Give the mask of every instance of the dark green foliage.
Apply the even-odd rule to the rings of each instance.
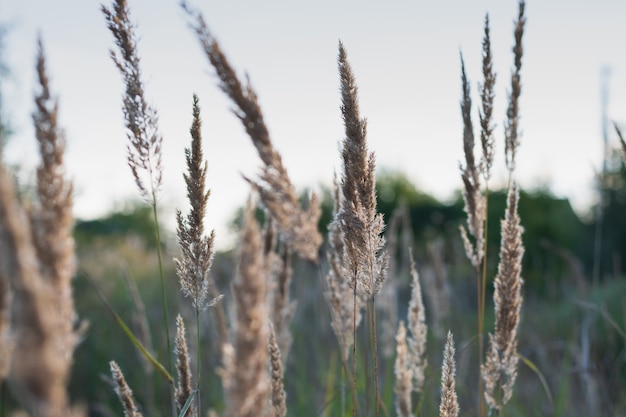
[[[105,237],[114,240],[120,240],[132,236],[140,238],[144,244],[151,248],[155,248],[154,235],[154,220],[151,207],[147,205],[138,203],[132,203],[122,209],[111,213],[105,217],[99,219],[89,220],[78,220],[75,225],[74,234],[78,247],[84,244],[88,244],[93,243],[94,239]]]

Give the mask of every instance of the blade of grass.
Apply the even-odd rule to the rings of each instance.
[[[137,338],[108,301],[105,296],[85,271],[83,271],[83,275],[88,282],[92,287],[108,310],[113,316],[119,326],[135,346],[146,358],[154,367],[157,371],[163,375],[170,384],[173,384],[173,379],[169,372],[165,368],[158,360],[156,360]]]
[[[553,399],[548,385],[546,379],[536,365],[529,359],[522,355],[518,352],[516,356],[523,361],[525,365],[533,371],[538,377],[545,392],[551,407],[555,406],[554,405]]]
[[[198,389],[194,389],[188,398],[178,416],[179,417],[184,417],[186,413],[189,409],[192,403],[195,396],[198,393]]]

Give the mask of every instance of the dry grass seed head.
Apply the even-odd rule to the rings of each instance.
[[[286,406],[286,394],[284,389],[283,376],[283,362],[280,348],[277,342],[273,326],[270,326],[269,339],[269,345],[268,345],[270,361],[271,381],[271,389],[272,417],[284,417],[287,411]]]
[[[375,155],[368,152],[366,137],[366,121],[360,117],[356,81],[351,67],[347,59],[347,52],[340,41],[338,58],[342,103],[341,108],[345,129],[345,138],[342,145],[342,155],[344,172],[341,181],[341,188],[343,200],[341,207],[334,220],[342,230],[344,246],[344,275],[354,290],[359,285],[369,297],[375,297],[384,283],[387,273],[388,253],[383,250],[385,240],[382,235],[385,225],[381,214],[377,214],[375,183]]]
[[[485,205],[484,197],[481,192],[481,188],[479,170],[474,158],[474,138],[473,125],[471,117],[471,103],[470,88],[466,73],[462,54],[461,57],[461,68],[462,90],[461,110],[463,121],[463,143],[465,159],[465,166],[461,166],[461,175],[464,187],[463,191],[464,207],[466,213],[468,217],[467,223],[468,229],[461,227],[461,234],[463,241],[466,254],[475,268],[479,268],[484,254],[484,238],[483,234],[485,215],[484,211]],[[468,231],[470,235],[474,237],[475,243],[471,243],[468,236]]]
[[[443,358],[441,382],[441,398],[439,410],[439,417],[457,417],[459,412],[459,406],[455,386],[456,365],[454,357],[455,352],[453,336],[451,332],[448,332]]]
[[[519,98],[521,94],[521,72],[523,52],[523,46],[522,41],[526,19],[525,16],[525,0],[520,0],[518,4],[518,15],[515,23],[514,34],[515,41],[513,49],[514,57],[514,66],[511,77],[511,89],[508,96],[507,119],[505,123],[505,158],[507,167],[511,173],[515,170],[516,163],[515,160],[518,146],[519,146],[518,128],[519,122]]]
[[[523,283],[521,276],[522,260],[524,249],[521,236],[523,231],[517,209],[519,197],[519,190],[514,182],[509,189],[505,218],[502,222],[501,229],[500,261],[498,267],[498,272],[494,282],[494,297],[496,321],[495,326],[495,335],[490,335],[490,345],[485,363],[481,368],[482,376],[485,381],[485,397],[489,405],[495,409],[499,409],[511,398],[513,386],[516,378],[518,361],[517,352],[517,332],[521,315],[521,308],[523,299],[521,291]]]
[[[190,366],[190,358],[186,338],[184,321],[179,313],[176,320],[176,326],[177,330],[175,338],[175,350],[176,364],[179,380],[175,392],[176,400],[179,412],[182,410],[188,399],[192,394],[192,378]],[[192,417],[197,415],[193,403],[183,417]]]
[[[142,415],[137,408],[134,401],[132,391],[128,385],[121,370],[115,361],[110,361],[110,367],[116,391],[123,407],[125,417],[142,417]]]
[[[129,144],[127,148],[128,163],[141,195],[152,203],[156,204],[158,192],[162,183],[162,136],[158,128],[158,116],[156,110],[146,102],[139,57],[137,50],[137,38],[135,32],[135,26],[130,19],[130,11],[126,0],[114,0],[111,10],[102,4],[101,8],[109,29],[113,35],[119,54],[111,50],[111,57],[121,74],[125,84],[125,91],[123,99],[123,111]]]
[[[394,391],[396,395],[395,404],[396,402],[396,412],[399,417],[412,417],[412,407],[411,394],[413,390],[413,368],[410,364],[409,355],[409,349],[407,345],[407,340],[406,329],[403,321],[400,322],[396,337],[396,356],[394,369],[395,379]]]
[[[484,35],[482,47],[483,51],[482,53],[483,83],[479,86],[481,97],[481,110],[479,115],[481,130],[481,144],[482,148],[481,169],[486,183],[489,179],[493,162],[494,150],[494,142],[493,131],[495,127],[492,122],[493,116],[493,103],[495,95],[494,90],[496,80],[496,76],[493,70],[490,35],[489,16],[485,15]]]
[[[207,165],[203,158],[200,111],[197,97],[194,93],[193,100],[193,119],[190,131],[192,139],[190,148],[185,149],[187,172],[184,176],[187,189],[187,196],[191,206],[190,211],[185,218],[179,210],[177,214],[177,232],[178,240],[183,255],[181,259],[175,259],[176,270],[183,293],[192,299],[195,307],[202,308],[213,305],[219,300],[220,296],[209,299],[209,287],[214,285],[209,275],[214,253],[213,249],[215,236],[213,230],[208,236],[204,235],[204,220],[206,208],[210,193],[205,184]]]
[[[408,316],[408,324],[410,335],[407,340],[409,348],[408,364],[411,368],[414,381],[413,384],[413,390],[417,393],[421,393],[425,379],[425,369],[427,365],[426,349],[427,335],[428,328],[426,322],[421,286],[418,274],[415,268],[415,264],[411,252],[411,267],[412,285]]]
[[[361,312],[365,305],[365,301],[362,296],[362,292],[357,292],[357,311],[354,315],[354,303],[349,301],[353,298],[353,289],[349,286],[349,281],[344,279],[343,261],[345,252],[344,247],[343,233],[338,222],[332,221],[328,227],[328,242],[329,249],[327,256],[329,263],[329,270],[326,276],[328,287],[324,294],[326,300],[329,306],[331,315],[331,326],[340,344],[343,359],[347,362],[353,342],[353,318],[355,322],[354,326],[358,327],[362,317]],[[340,210],[342,202],[341,192],[335,175],[334,188],[334,198],[333,219]]]
[[[269,315],[267,303],[266,268],[263,253],[263,244],[259,227],[254,217],[252,206],[249,202],[245,215],[245,221],[242,238],[238,277],[233,285],[233,293],[236,305],[236,323],[234,344],[232,353],[224,352],[227,379],[226,384],[227,416],[250,417],[264,413],[269,402],[270,385],[267,372],[268,350],[267,343],[259,343],[259,341],[268,340],[268,329]]]

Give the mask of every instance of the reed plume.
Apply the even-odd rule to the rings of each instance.
[[[519,197],[519,190],[514,182],[510,188],[508,194],[506,213],[501,225],[502,234],[500,249],[500,261],[498,267],[498,272],[494,282],[495,324],[495,334],[490,334],[488,351],[485,364],[481,366],[482,377],[485,382],[485,399],[491,408],[499,410],[511,398],[513,386],[516,378],[518,361],[517,352],[517,337],[522,301],[521,291],[523,283],[521,276],[522,258],[524,251],[523,243],[521,238],[523,230],[517,210]]]
[[[37,202],[27,215],[17,198],[10,176],[4,167],[0,165],[0,278],[11,285],[13,293],[11,312],[14,345],[9,376],[17,395],[33,414],[45,417],[57,417],[71,415],[66,390],[74,349],[78,339],[73,326],[75,316],[70,282],[74,273],[74,248],[71,234],[72,222],[72,186],[64,177],[63,155],[65,146],[64,134],[57,124],[58,104],[51,97],[42,42],[39,39],[36,68],[40,90],[35,96],[36,109],[33,118],[41,160],[37,173]]]
[[[418,274],[416,270],[414,260],[411,252],[410,256],[412,284],[411,296],[409,305],[408,320],[408,327],[410,334],[407,340],[409,350],[408,359],[408,364],[411,368],[413,377],[412,390],[419,394],[422,391],[425,379],[425,369],[427,365],[426,349],[427,335],[428,328],[426,322],[421,286]]]
[[[519,98],[521,94],[521,72],[523,52],[523,46],[522,41],[526,19],[525,18],[525,0],[520,0],[518,4],[518,15],[515,23],[514,34],[515,41],[513,49],[514,57],[514,66],[511,76],[511,89],[508,94],[507,118],[505,124],[505,155],[506,165],[511,174],[515,170],[516,164],[515,158],[519,144],[519,134],[518,130],[519,118]]]
[[[224,367],[222,377],[226,393],[226,417],[243,417],[263,415],[270,403],[270,386],[267,372],[268,354],[268,344],[261,341],[269,341],[268,327],[269,317],[267,302],[266,266],[263,251],[263,244],[258,224],[254,217],[252,206],[249,202],[245,214],[239,266],[239,273],[233,285],[233,292],[236,305],[236,317],[234,345],[225,345],[223,352]]]
[[[277,341],[273,326],[270,326],[269,339],[269,346],[268,344],[270,363],[271,385],[271,402],[272,404],[271,417],[285,417],[287,411],[286,406],[286,394],[284,389],[283,376],[283,361],[281,355],[281,351]]]
[[[142,415],[137,408],[133,396],[132,391],[128,385],[122,372],[118,365],[114,360],[109,363],[115,386],[115,390],[123,407],[125,417],[142,417]]]
[[[192,9],[183,1],[182,6],[189,17],[191,28],[196,34],[203,50],[218,76],[220,89],[231,99],[235,107],[233,111],[242,123],[264,165],[258,181],[254,181],[244,177],[259,194],[262,202],[277,222],[282,235],[303,258],[317,262],[319,249],[323,240],[317,226],[321,213],[318,197],[313,193],[310,198],[308,210],[301,208],[297,194],[280,155],[273,145],[255,92],[248,81],[244,86],[222,51],[219,44],[208,28],[201,13]]]
[[[353,291],[353,308],[356,313],[356,296],[358,286],[370,297],[371,304],[369,318],[374,355],[374,368],[376,396],[375,400],[377,417],[379,413],[379,401],[376,317],[374,306],[375,297],[380,290],[386,278],[389,259],[388,252],[384,250],[385,240],[382,235],[385,225],[382,215],[377,212],[375,182],[375,154],[368,151],[366,136],[366,121],[360,117],[357,86],[353,71],[347,59],[347,52],[340,41],[338,59],[342,101],[341,110],[345,128],[345,138],[342,145],[343,173],[341,179],[342,202],[340,210],[333,221],[337,223],[343,234],[344,252],[343,276],[347,279]],[[353,326],[353,333],[356,333],[356,326]]]
[[[441,397],[439,411],[439,417],[457,417],[459,412],[459,406],[455,386],[456,363],[454,357],[455,352],[453,336],[451,332],[448,332],[443,358],[441,382]]]
[[[158,127],[158,115],[156,110],[149,105],[145,97],[144,84],[140,67],[140,60],[137,49],[137,37],[135,33],[136,26],[130,19],[130,11],[126,0],[114,0],[111,10],[102,4],[101,8],[119,51],[110,51],[111,57],[121,74],[125,85],[125,92],[122,106],[128,138],[127,153],[128,163],[141,195],[152,203],[156,203],[158,192],[162,184],[162,136]]]
[[[345,138],[342,145],[342,155],[344,170],[341,179],[342,202],[341,207],[334,220],[343,233],[345,271],[344,275],[348,278],[352,288],[360,286],[368,296],[375,297],[385,281],[388,262],[388,253],[383,250],[385,240],[382,234],[385,226],[382,215],[377,212],[375,181],[375,154],[368,151],[366,136],[366,121],[360,117],[358,98],[358,90],[352,69],[347,60],[347,52],[340,41],[338,61],[341,84],[342,105],[341,109],[345,127]]]
[[[482,193],[479,167],[476,163],[474,155],[474,148],[475,142],[473,126],[471,115],[471,103],[470,88],[465,69],[464,61],[461,54],[461,68],[462,90],[461,110],[463,121],[463,143],[465,159],[465,166],[461,166],[461,175],[464,187],[463,191],[464,207],[467,217],[467,230],[460,225],[460,229],[467,257],[478,271],[484,258],[484,245],[485,199]],[[468,236],[468,232],[476,240],[473,245]]]
[[[35,98],[36,110],[33,115],[33,119],[41,160],[37,170],[37,204],[30,214],[32,226],[31,230],[39,264],[41,277],[51,288],[54,295],[55,315],[57,331],[55,335],[60,358],[64,360],[67,373],[71,367],[73,352],[79,337],[74,331],[75,314],[71,283],[75,272],[74,242],[72,233],[73,225],[72,207],[73,203],[73,188],[71,182],[65,178],[64,155],[66,142],[64,130],[58,126],[58,102],[51,95],[43,46],[41,38],[38,43],[37,72],[40,90]]]
[[[179,380],[176,388],[175,395],[178,408],[178,412],[181,412],[192,393],[192,378],[190,366],[190,358],[187,345],[185,333],[185,328],[184,321],[179,313],[176,320],[176,326],[177,330],[175,340],[175,350],[176,364]],[[192,417],[197,416],[197,412],[192,404],[182,417]]]
[[[484,34],[482,45],[482,62],[483,82],[479,85],[481,100],[481,106],[479,116],[481,131],[480,137],[482,150],[481,167],[486,187],[490,178],[494,154],[494,141],[493,132],[495,127],[492,121],[493,117],[494,100],[495,94],[494,90],[496,79],[496,75],[493,70],[493,62],[491,48],[490,33],[489,16],[485,15]]]
[[[213,250],[215,235],[213,230],[207,237],[204,233],[205,228],[204,220],[207,203],[210,195],[210,190],[207,190],[205,182],[208,163],[203,159],[200,111],[198,98],[194,93],[193,98],[193,119],[190,131],[192,139],[190,147],[185,149],[187,173],[183,175],[186,185],[188,198],[191,208],[187,216],[183,216],[181,211],[177,210],[177,230],[178,242],[182,252],[182,258],[174,260],[177,273],[183,294],[191,299],[195,308],[199,309],[215,305],[219,298],[213,298],[209,300],[209,286],[214,286],[209,274],[214,254]]]
[[[331,222],[328,227],[328,248],[327,257],[329,261],[329,270],[325,278],[329,288],[323,293],[329,306],[331,317],[331,326],[339,342],[343,360],[348,361],[350,349],[354,344],[353,331],[353,317],[357,328],[361,320],[361,314],[365,302],[360,291],[357,294],[356,310],[353,304],[347,301],[353,294],[349,281],[345,279],[343,270],[345,250],[342,230],[337,222]],[[334,196],[333,219],[340,212],[342,202],[341,193],[335,176],[334,187]]]
[[[407,339],[406,328],[403,321],[400,322],[396,337],[396,356],[394,369],[395,379],[394,391],[396,395],[395,403],[396,405],[396,412],[399,417],[412,417],[412,403],[411,394],[413,390],[413,367],[411,366],[409,357],[410,353],[407,343]]]

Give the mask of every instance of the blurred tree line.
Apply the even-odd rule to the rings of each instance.
[[[568,199],[555,197],[546,187],[534,190],[521,190],[519,211],[524,229],[523,237],[525,248],[523,275],[527,286],[533,293],[546,295],[558,291],[563,286],[575,285],[577,280],[589,280],[593,269],[594,233],[596,224],[594,219],[584,221],[573,209]],[[449,201],[439,201],[434,197],[417,189],[405,174],[395,171],[382,171],[377,179],[378,207],[384,215],[387,226],[395,211],[402,206],[406,208],[409,217],[417,258],[427,256],[426,246],[437,239],[443,239],[448,250],[458,250],[460,242],[459,225],[464,224],[466,217],[460,192]],[[620,275],[623,270],[626,256],[626,171],[619,153],[615,153],[603,182],[602,236],[601,276]],[[139,237],[149,246],[154,245],[152,221],[150,209],[138,203],[100,219],[85,221],[78,220],[75,227],[78,246],[87,245],[95,238],[108,236],[112,239],[119,239],[130,234]],[[488,253],[490,277],[495,275],[500,239],[500,222],[503,217],[506,203],[506,190],[493,190],[489,192],[488,213]],[[324,235],[332,218],[332,190],[327,187],[322,187],[322,215],[318,226]],[[241,209],[233,217],[231,228],[235,233],[240,225]],[[263,213],[259,209],[259,216],[262,221]]]

